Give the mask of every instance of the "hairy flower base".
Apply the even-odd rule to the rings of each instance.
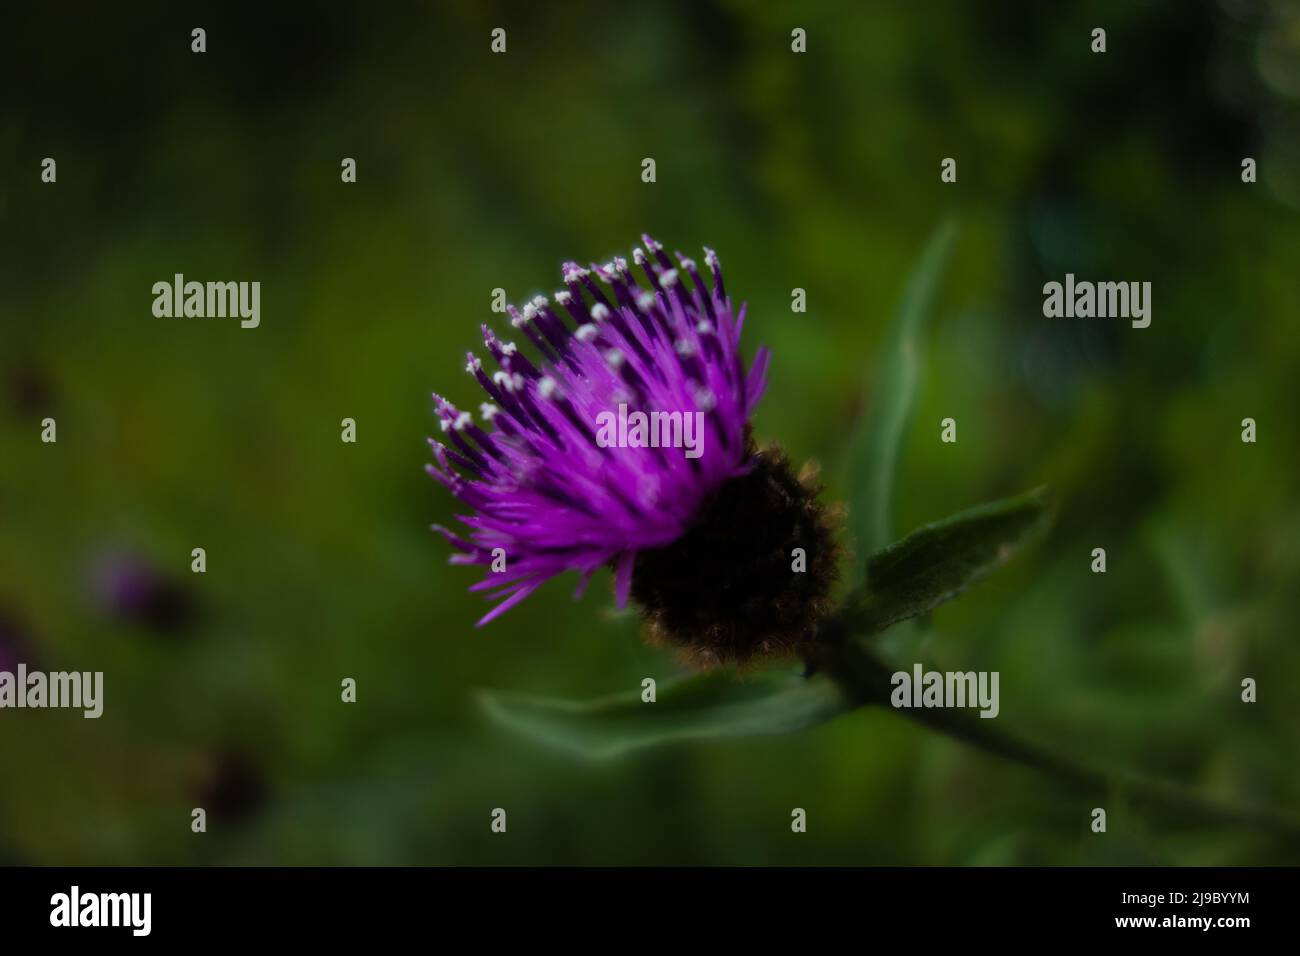
[[[816,497],[820,489],[811,478],[794,475],[787,457],[774,445],[759,451],[750,445],[751,470],[725,483],[702,510],[699,520],[681,539],[664,548],[638,552],[633,574],[631,596],[641,607],[650,641],[681,648],[690,662],[703,667],[793,653],[813,640],[819,619],[830,609],[830,590],[836,578],[840,551],[834,537],[832,516]]]

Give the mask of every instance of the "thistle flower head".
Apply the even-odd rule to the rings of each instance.
[[[20,662],[31,662],[32,658],[30,634],[22,617],[16,610],[0,603],[0,671],[13,671]]]
[[[113,550],[102,553],[91,568],[91,584],[96,602],[107,617],[143,625],[159,632],[178,634],[187,630],[197,621],[199,609],[193,594],[142,556],[130,551]]]
[[[745,658],[771,637],[727,608],[695,607],[699,619],[662,603],[695,598],[700,581],[675,587],[658,572],[729,561],[726,528],[714,528],[708,543],[722,552],[671,557],[692,532],[711,527],[728,490],[754,484],[754,473],[786,468],[783,457],[757,452],[749,437],[749,420],[763,392],[769,353],[761,347],[747,369],[739,349],[745,309],[733,310],[716,253],[706,248],[707,283],[695,261],[678,254],[676,263],[647,235],[631,262],[617,256],[604,265],[563,264],[564,289],[507,310],[516,341],[504,341],[484,325],[482,332],[490,362],[470,353],[464,366],[487,394],[479,420],[438,395],[433,396],[442,436],[430,440],[435,461],[427,470],[469,509],[460,532],[436,526],[456,550],[451,563],[484,565],[489,573],[473,587],[498,603],[479,623],[486,623],[523,600],[547,580],[570,569],[580,573],[578,595],[601,566],[612,566],[618,605],[636,597],[653,627],[672,627],[678,644],[700,644],[699,637],[678,634],[688,623],[713,634],[702,657]],[[733,588],[734,567],[711,575],[721,589]],[[788,572],[788,540],[776,544]],[[754,529],[737,527],[733,539],[742,541]],[[739,515],[741,521],[765,521],[768,515]]]

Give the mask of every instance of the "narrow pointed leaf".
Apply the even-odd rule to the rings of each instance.
[[[897,312],[877,360],[877,369],[869,410],[852,441],[849,457],[849,521],[859,555],[853,580],[860,581],[867,556],[885,546],[892,538],[890,518],[892,509],[893,489],[907,425],[918,386],[921,340],[947,262],[956,231],[952,223],[945,223],[933,234],[906,285]]]
[[[659,685],[655,703],[643,703],[639,689],[587,702],[538,697],[505,692],[482,692],[480,702],[491,719],[529,738],[592,759],[607,759],[638,749],[678,741],[788,733],[822,724],[852,707],[838,687],[823,677],[805,678],[795,672],[782,669],[743,677],[728,671],[713,672]]]
[[[867,562],[865,586],[854,601],[850,616],[859,633],[874,633],[901,621],[927,612],[949,600],[1007,562],[1047,526],[1051,515],[1045,489],[1040,488],[1017,497],[986,504],[918,529],[900,541],[873,555]]]

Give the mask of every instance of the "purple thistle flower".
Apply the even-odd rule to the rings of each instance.
[[[111,618],[145,625],[159,632],[181,633],[194,623],[198,610],[192,594],[175,580],[167,576],[143,557],[128,551],[103,552],[95,561],[91,570],[91,585],[95,601],[101,611]]]
[[[430,440],[435,460],[427,470],[473,512],[459,518],[469,531],[463,534],[435,525],[456,550],[451,563],[485,565],[492,570],[470,590],[487,592],[497,605],[478,622],[481,626],[520,602],[550,578],[571,569],[580,573],[577,598],[599,567],[611,565],[620,608],[634,595],[650,612],[663,612],[680,597],[694,604],[692,627],[711,631],[712,658],[748,657],[770,628],[748,626],[726,607],[712,610],[686,587],[649,580],[642,573],[703,527],[706,531],[727,487],[744,487],[747,476],[787,467],[779,453],[757,452],[749,438],[749,419],[764,390],[769,353],[761,347],[748,371],[739,350],[745,310],[735,311],[726,293],[718,256],[706,247],[705,262],[713,278],[710,289],[694,262],[678,253],[676,266],[653,239],[643,235],[644,249],[634,249],[633,262],[645,276],[642,284],[622,257],[585,269],[570,261],[563,266],[564,290],[507,311],[539,357],[531,361],[514,342],[502,342],[484,325],[485,347],[498,368],[492,372],[471,352],[465,367],[491,399],[481,405],[484,427],[444,398],[433,396],[446,443]],[[617,432],[622,443],[611,443],[613,420],[632,424],[638,411],[663,430]],[[693,421],[701,426],[696,448],[666,447],[664,435],[681,436]],[[668,563],[677,570],[694,563],[676,554]],[[722,587],[728,575],[714,573],[710,580]],[[725,562],[728,556],[714,552],[708,559]]]
[[[0,603],[0,671],[14,672],[20,662],[32,663],[30,632],[18,612]]]

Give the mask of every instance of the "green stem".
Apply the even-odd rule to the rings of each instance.
[[[988,753],[1037,770],[1084,793],[1106,796],[1121,791],[1135,803],[1192,823],[1245,825],[1263,828],[1300,842],[1300,822],[1265,809],[1224,803],[1200,797],[1172,783],[1127,771],[1106,770],[1071,759],[993,727],[993,723],[968,710],[944,708],[905,708],[901,713],[925,726]],[[858,705],[877,705],[894,710],[890,702],[892,670],[855,640],[844,638],[821,643],[808,659],[810,665],[835,680]]]

